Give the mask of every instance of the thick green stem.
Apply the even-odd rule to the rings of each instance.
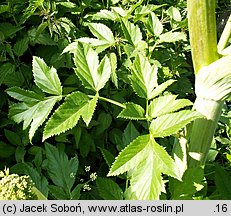
[[[215,9],[215,0],[188,0],[188,10],[189,26],[190,40],[194,70],[195,76],[203,66],[206,66],[217,60],[219,56],[217,52],[216,24]],[[194,105],[194,109],[201,113],[205,116],[205,119],[197,119],[193,124],[192,128],[190,132],[189,145],[189,150],[188,166],[190,167],[199,166],[204,164],[213,138],[217,123],[219,119],[223,102],[204,99],[205,98],[197,98]]]
[[[222,101],[217,102],[217,101],[210,100],[199,98],[197,98],[194,104],[194,109],[203,114],[206,118],[204,119],[199,119],[194,122],[190,136],[189,155],[188,161],[188,165],[189,167],[193,167],[204,164],[210,148],[218,121],[219,120],[223,103]]]
[[[189,29],[191,49],[194,68],[195,75],[197,74],[201,67],[206,66],[218,59],[217,46],[216,28],[215,5],[215,0],[187,0],[188,7],[188,11]]]

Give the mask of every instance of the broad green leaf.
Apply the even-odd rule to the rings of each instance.
[[[220,194],[222,199],[227,199],[227,200],[231,199],[231,188],[229,187],[231,179],[231,178],[230,174],[226,171],[225,172],[224,168],[218,165],[216,165],[215,168],[215,183],[218,190]]]
[[[157,67],[154,65],[151,66],[151,65],[147,58],[146,58],[140,54],[138,54],[135,59],[134,64],[134,66],[132,68],[132,74],[130,77],[131,82],[134,89],[137,94],[138,95],[143,98],[150,99],[152,98],[154,88],[158,86],[157,81]]]
[[[163,93],[165,89],[173,83],[175,82],[175,80],[171,80],[171,79],[159,85],[152,91],[150,99],[154,98],[158,96]]]
[[[0,86],[1,84],[6,82],[8,77],[13,75],[11,74],[14,74],[15,70],[16,69],[14,65],[10,63],[6,63],[2,65],[1,64],[0,71]]]
[[[96,181],[96,185],[99,192],[99,195],[105,200],[123,200],[123,192],[122,190],[117,183],[112,180],[108,178],[106,178],[98,177]]]
[[[26,51],[28,48],[29,38],[24,38],[22,39],[17,41],[14,46],[14,53],[19,57],[23,55]]]
[[[173,112],[185,107],[185,106],[189,106],[192,105],[192,102],[186,99],[176,99],[177,96],[175,95],[165,95],[167,96],[162,96],[157,98],[152,101],[148,107],[148,114],[150,118],[154,118],[165,114]],[[169,106],[170,105],[172,106]]]
[[[175,133],[192,121],[199,118],[203,118],[203,115],[195,111],[187,110],[182,110],[184,111],[175,112],[177,113],[166,114],[155,119],[151,122],[150,128],[151,134],[155,137],[162,137],[169,136]]]
[[[23,145],[21,139],[21,138],[18,133],[16,133],[12,131],[5,129],[4,130],[4,134],[7,139],[9,142],[10,143],[13,145],[17,146],[21,146]]]
[[[80,43],[78,43],[74,61],[77,68],[76,71],[77,76],[79,77],[83,84],[86,88],[91,89],[97,92],[102,88],[103,88],[106,83],[110,77],[111,71],[110,61],[109,60],[107,56],[105,56],[99,64],[98,56],[97,52],[92,49],[88,46]]]
[[[51,179],[54,183],[57,186],[61,187],[67,194],[70,192],[73,185],[75,181],[75,176],[77,172],[79,163],[77,158],[75,157],[74,157],[69,160],[65,152],[47,143],[46,142],[45,147],[46,156],[48,160],[47,169],[49,175]]]
[[[79,92],[73,92],[73,93],[69,95],[65,98],[65,102],[57,109],[51,117],[46,124],[43,135],[43,140],[44,140],[54,135],[58,135],[74,127],[77,123],[80,117],[85,111],[86,105],[87,105],[89,100],[88,96],[83,93]],[[90,117],[85,115],[85,120],[90,120],[86,117]]]
[[[121,17],[121,23],[123,32],[125,37],[128,42],[134,46],[137,46],[142,40],[142,34],[139,27],[128,21],[129,20],[123,19]]]
[[[186,41],[186,34],[182,32],[170,32],[172,31],[159,35],[161,36],[159,36],[160,40],[159,38],[159,43],[161,43],[165,42],[170,43],[175,42],[181,40]]]
[[[108,175],[109,176],[113,176],[121,174],[130,170],[138,166],[141,161],[144,160],[147,155],[147,151],[148,149],[146,147],[148,144],[150,140],[150,135],[143,135],[138,137],[125,148],[121,151],[113,164]]]
[[[52,67],[51,68],[47,66],[43,59],[34,56],[33,59],[33,73],[36,85],[43,91],[50,94],[57,95],[62,95],[62,89],[61,85],[56,69]]]
[[[88,23],[88,26],[92,34],[99,39],[104,41],[108,41],[106,42],[111,45],[115,44],[115,39],[113,34],[109,27],[106,26],[106,25],[99,23]]]
[[[95,110],[97,103],[98,99],[98,95],[95,95],[94,98],[87,102],[87,103],[84,107],[84,112],[82,113],[82,117],[87,126],[88,126],[91,120]]]
[[[25,90],[18,87],[11,87],[6,90],[7,94],[14,98],[15,99],[20,100],[18,101],[23,101],[23,102],[31,104],[32,103],[37,103],[44,99],[43,98],[42,96],[32,91]]]
[[[161,34],[163,31],[163,26],[161,22],[160,22],[158,18],[155,14],[156,13],[150,12],[148,17],[147,22],[146,24],[148,29],[153,35],[157,36],[161,35]]]
[[[126,108],[123,109],[118,116],[118,118],[122,118],[134,120],[144,120],[145,118],[145,113],[144,109],[139,105],[130,102],[125,104]]]

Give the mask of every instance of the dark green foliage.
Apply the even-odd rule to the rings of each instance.
[[[119,176],[111,178],[106,177],[115,159],[122,150],[131,148],[129,144],[144,140],[148,142],[139,148],[157,152],[167,157],[161,161],[162,166],[156,174],[161,188],[148,197],[158,198],[166,185],[166,197],[176,199],[213,199],[217,197],[221,199],[230,199],[228,184],[230,179],[231,148],[230,141],[230,107],[227,101],[214,142],[214,148],[210,153],[204,170],[200,169],[183,176],[183,182],[171,179],[169,184],[163,185],[167,176],[179,177],[176,170],[165,169],[167,165],[174,168],[174,163],[170,155],[173,149],[175,139],[181,136],[177,131],[199,116],[195,113],[180,109],[190,106],[195,97],[193,89],[194,82],[188,37],[186,10],[186,1],[180,0],[157,1],[107,0],[76,1],[56,0],[14,1],[6,0],[0,3],[0,115],[0,170],[9,167],[11,172],[29,176],[47,199],[113,199],[138,198],[133,194],[127,195],[126,191],[133,190],[125,184],[131,176],[122,173],[134,168],[132,163],[122,170]],[[139,173],[148,174],[141,168],[151,168],[140,156],[131,184],[139,187]],[[153,159],[145,152],[140,153],[156,164],[157,157]],[[147,135],[150,131],[156,138],[155,143]],[[95,182],[92,177],[96,171],[98,178]],[[219,8],[226,6],[228,2],[220,3]],[[149,110],[145,109],[149,99]],[[220,165],[213,166],[214,161]],[[139,154],[134,150],[133,155]],[[178,116],[182,118],[179,123]],[[179,190],[183,187],[184,191]]]

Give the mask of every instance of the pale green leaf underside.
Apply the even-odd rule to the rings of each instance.
[[[134,120],[144,120],[145,118],[145,113],[144,109],[139,105],[131,102],[125,104],[126,108],[123,109],[118,116],[118,118],[122,118]]]
[[[148,107],[148,114],[150,118],[154,118],[168,113],[174,112],[184,107],[192,105],[192,102],[186,99],[178,99],[176,100],[177,95],[168,95],[164,96],[161,96],[153,100]]]
[[[166,114],[155,119],[151,122],[150,128],[151,134],[155,137],[162,137],[169,136],[177,132],[182,128],[192,121],[198,118],[203,118],[203,115],[195,111],[187,110],[182,110],[184,111],[175,112],[177,113]]]
[[[228,56],[221,58],[218,60],[207,66],[201,68],[196,76],[195,89],[196,95],[201,98],[206,98],[206,99],[218,101],[226,99],[230,94],[231,90],[231,55],[228,55]]]
[[[73,128],[77,123],[81,115],[84,113],[89,100],[88,96],[83,93],[79,92],[74,92],[66,97],[64,102],[55,112],[48,121],[45,127],[43,135],[43,140],[44,140],[54,135],[57,135],[66,131],[69,129]],[[85,116],[85,119],[88,123],[89,119],[89,116]]]
[[[33,73],[35,84],[43,91],[50,94],[57,95],[62,95],[62,88],[56,69],[52,67],[51,68],[47,66],[43,59],[35,56],[34,55],[32,64],[33,68]]]

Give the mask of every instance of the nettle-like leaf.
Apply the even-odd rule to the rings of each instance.
[[[138,95],[143,98],[149,99],[153,98],[153,92],[154,88],[158,86],[157,79],[157,67],[154,65],[151,66],[151,65],[147,58],[146,58],[140,54],[138,54],[135,59],[134,64],[134,66],[132,68],[132,73],[130,77],[131,82],[134,89],[137,94]]]
[[[161,35],[161,34],[163,31],[163,26],[159,19],[158,18],[155,14],[156,13],[150,12],[148,17],[146,25],[148,29],[153,35],[157,36]]]
[[[156,137],[162,137],[169,136],[175,133],[192,121],[199,118],[203,118],[204,116],[198,112],[196,111],[188,110],[184,110],[174,113],[166,114],[156,118],[157,119],[152,120],[150,127],[150,131],[153,136]]]
[[[150,118],[154,118],[162,115],[176,111],[187,106],[193,105],[192,104],[192,102],[186,99],[176,99],[177,95],[167,95],[165,96],[161,96],[153,100],[148,107],[148,114]],[[170,105],[172,106],[169,106]]]
[[[159,38],[159,43],[168,42],[166,43],[171,43],[182,40],[185,41],[186,41],[186,37],[187,38],[185,33],[181,32],[171,32],[171,31],[160,35],[159,37],[160,39]]]
[[[105,25],[101,23],[89,23],[88,26],[91,32],[94,36],[100,40],[106,41],[109,45],[114,45],[115,43],[115,39],[113,34],[109,27],[108,27]]]
[[[163,147],[156,143],[152,136],[148,134],[140,136],[131,143],[123,150],[121,152],[114,162],[108,175],[118,175],[128,171],[130,171],[130,181],[131,185],[130,187],[131,193],[134,193],[137,199],[148,200],[155,199],[159,199],[160,192],[165,192],[165,185],[161,175],[164,174],[171,176],[180,180],[180,176],[179,171],[173,160],[164,149]]]
[[[78,42],[77,48],[74,59],[75,64],[77,68],[75,71],[77,75],[80,79],[85,87],[89,89],[91,89],[97,92],[104,87],[104,86],[109,79],[111,74],[111,67],[109,58],[106,56],[102,59],[100,63],[99,62],[98,55],[96,51],[95,51],[87,45],[79,43]]]
[[[33,67],[33,74],[35,82],[36,85],[43,91],[49,94],[58,95],[62,95],[62,88],[56,69],[52,67],[51,68],[47,66],[43,59],[34,56],[33,59],[32,65]]]
[[[22,101],[22,103],[15,104],[11,106],[10,107],[9,113],[9,117],[13,119],[14,121],[18,123],[23,122],[23,129],[25,130],[31,124],[29,131],[29,136],[30,142],[39,126],[41,126],[46,119],[50,113],[56,102],[60,101],[62,98],[62,96],[53,96],[47,97],[45,98],[31,91],[27,91],[17,87],[13,87],[8,89],[7,88],[7,93],[12,97],[18,100]]]
[[[43,135],[43,140],[44,140],[54,135],[57,135],[66,131],[74,127],[78,122],[81,116],[87,125],[88,125],[91,119],[95,109],[97,101],[97,97],[95,97],[91,100],[89,100],[89,97],[85,94],[81,92],[73,92],[73,93],[69,95],[65,98],[65,102],[57,109],[51,117],[46,124]]]
[[[138,45],[142,40],[142,34],[139,27],[135,25],[127,20],[123,18],[121,18],[121,24],[124,35],[127,41],[134,46],[138,46]]]
[[[67,156],[64,151],[57,148],[47,143],[46,142],[45,147],[46,156],[48,160],[47,169],[49,175],[54,184],[62,188],[66,193],[67,194],[70,192],[73,185],[75,181],[75,176],[78,169],[78,164],[79,164],[78,160],[75,156],[69,160]]]
[[[125,104],[126,108],[123,109],[118,116],[118,118],[122,118],[134,120],[144,120],[145,118],[145,113],[144,109],[139,105],[131,102]]]
[[[96,49],[97,52],[99,53],[108,48],[115,45],[116,41],[112,32],[110,29],[110,28],[103,24],[99,23],[88,23],[88,26],[91,32],[96,38],[90,38],[86,37],[82,38],[79,38],[78,41],[89,44]]]

